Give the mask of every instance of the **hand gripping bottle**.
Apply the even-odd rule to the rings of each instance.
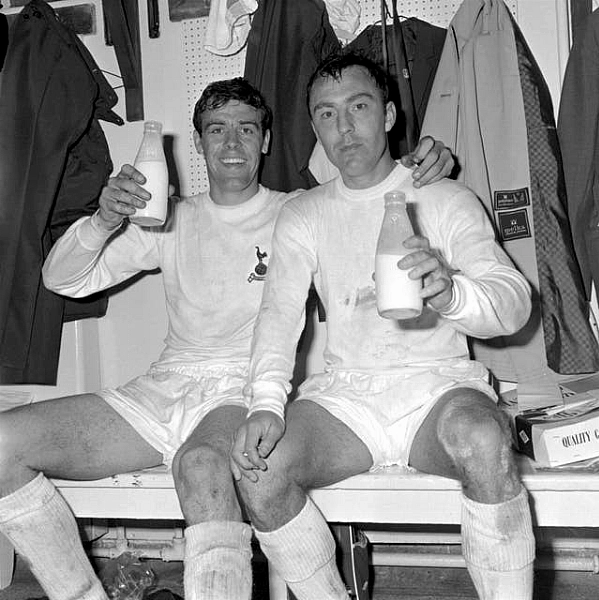
[[[142,226],[158,226],[164,224],[166,219],[168,203],[168,173],[162,140],[162,123],[155,121],[146,121],[144,125],[144,134],[133,166],[146,177],[146,183],[142,185],[151,195],[151,199],[146,204],[145,208],[138,208],[128,220]]]
[[[391,319],[410,319],[421,315],[423,303],[419,293],[422,287],[421,279],[413,280],[408,277],[409,270],[400,269],[396,263],[412,251],[403,247],[403,242],[414,234],[413,230],[406,208],[405,194],[400,191],[392,191],[385,194],[385,211],[377,245],[375,261],[375,284],[377,308],[380,316]]]

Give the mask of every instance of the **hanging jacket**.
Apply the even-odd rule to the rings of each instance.
[[[112,170],[107,143],[98,118],[122,125],[123,120],[111,110],[118,100],[88,51],[75,34],[60,22],[52,8],[42,0],[31,0],[14,20],[0,88],[0,384],[28,383],[55,384],[63,321],[64,299],[45,289],[41,279],[41,266],[54,241],[77,219],[96,210],[100,192]],[[104,314],[107,300],[103,297],[92,313]]]
[[[518,334],[486,343],[474,341],[475,355],[500,379],[541,385],[555,380],[552,370],[561,373],[583,373],[598,370],[599,352],[588,321],[588,313],[563,204],[563,183],[550,97],[537,65],[503,0],[465,0],[452,20],[428,105],[422,132],[444,141],[455,152],[461,167],[460,177],[482,200],[496,225],[500,243],[533,287],[533,313],[530,321]]]
[[[245,66],[245,78],[261,91],[274,113],[270,151],[263,159],[261,182],[268,188],[286,191],[311,187],[316,183],[308,172],[308,163],[315,141],[306,102],[306,91],[308,80],[320,61],[333,51],[340,48],[340,44],[329,22],[323,0],[262,0],[253,18],[248,41]]]
[[[594,282],[595,290],[599,290],[599,64],[599,8],[587,17],[586,24],[575,38],[567,62],[561,94],[558,119],[558,132],[563,162],[566,187],[568,212],[572,229],[575,248],[584,281],[587,298],[591,298],[591,287]]]

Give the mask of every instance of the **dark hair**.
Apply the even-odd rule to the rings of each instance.
[[[263,133],[270,129],[272,122],[272,112],[261,93],[255,88],[245,79],[241,77],[231,79],[213,82],[206,87],[195,105],[193,117],[193,125],[197,132],[201,135],[201,118],[204,112],[208,110],[212,110],[220,108],[230,101],[235,100],[250,106],[261,112],[262,114],[261,124]]]
[[[337,81],[342,77],[343,71],[350,67],[359,66],[365,68],[374,81],[381,94],[383,103],[386,105],[390,98],[390,84],[388,75],[380,66],[362,53],[354,51],[345,51],[341,50],[326,57],[318,66],[310,78],[307,85],[306,101],[307,101],[309,111],[309,105],[312,88],[319,78],[332,78]]]

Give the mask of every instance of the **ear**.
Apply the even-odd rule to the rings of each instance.
[[[320,139],[317,131],[315,127],[313,122],[311,121],[310,123],[313,131],[318,141],[320,141]]]
[[[392,129],[396,121],[397,115],[395,104],[390,101],[386,104],[385,111],[385,131],[388,132]]]
[[[269,148],[271,136],[271,132],[270,130],[266,130],[264,134],[264,136],[261,150],[262,154],[267,154]]]
[[[203,148],[201,142],[201,138],[197,130],[193,130],[193,139],[195,147],[197,151],[200,155],[203,155]]]

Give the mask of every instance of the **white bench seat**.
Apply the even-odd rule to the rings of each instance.
[[[460,487],[458,481],[409,471],[398,467],[390,467],[378,471],[358,475],[330,486],[313,491],[311,495],[329,522],[348,523],[409,524],[460,524]],[[96,481],[79,481],[53,480],[78,517],[136,519],[183,519],[171,476],[164,466],[139,472],[123,474]],[[599,473],[562,470],[535,470],[530,461],[522,460],[523,481],[532,498],[534,525],[539,526],[582,527],[599,527]]]
[[[313,491],[311,496],[329,522],[372,525],[427,524],[456,525],[460,523],[460,487],[458,482],[445,478],[413,472],[397,467],[392,467],[352,477],[333,485]],[[123,474],[95,481],[77,481],[53,480],[78,518],[161,520],[183,520],[182,515],[170,472],[164,466],[138,472]],[[535,470],[530,461],[522,459],[523,480],[531,498],[534,524],[539,527],[599,527],[599,473],[566,470],[552,471]],[[287,598],[285,584],[270,570],[271,600],[283,600]],[[0,561],[5,564],[13,557],[4,552]],[[10,582],[0,581],[2,588]]]

